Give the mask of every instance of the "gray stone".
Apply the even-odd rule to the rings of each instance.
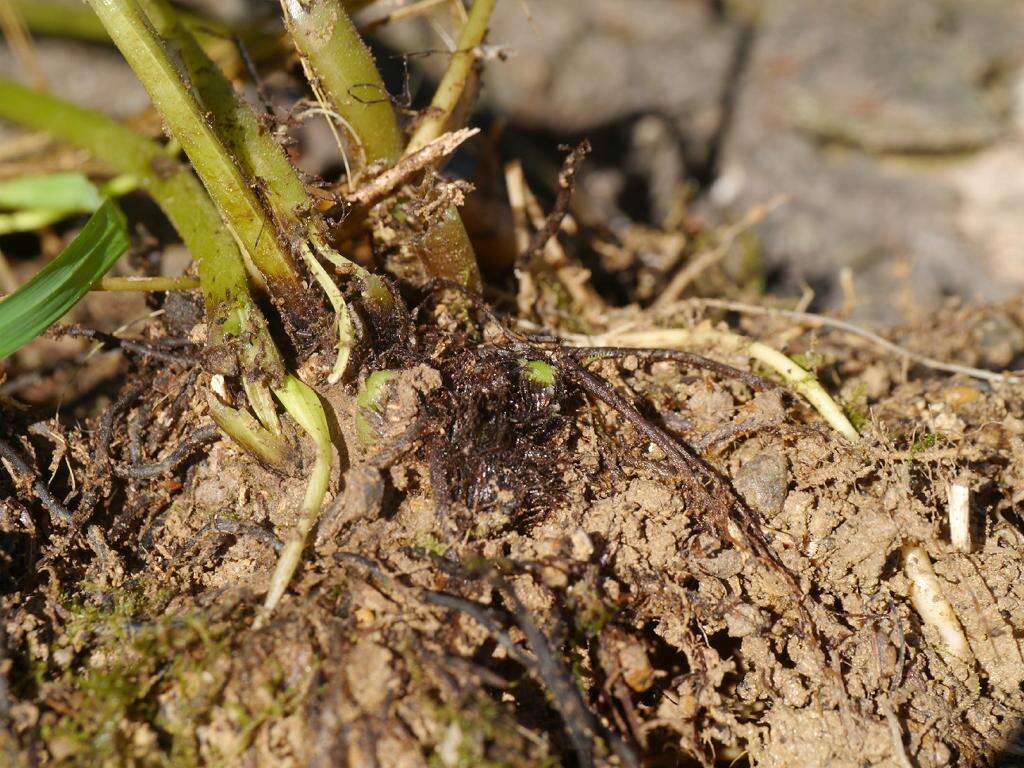
[[[781,513],[787,496],[790,477],[788,463],[784,455],[774,452],[765,452],[757,455],[743,464],[737,472],[733,480],[734,486],[750,507],[768,517],[773,517]]]

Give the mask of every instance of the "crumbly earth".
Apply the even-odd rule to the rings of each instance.
[[[737,495],[728,502],[734,521],[722,520],[706,487],[681,472],[622,415],[583,394],[563,375],[547,390],[531,381],[493,322],[466,336],[441,304],[418,330],[419,350],[362,416],[373,432],[369,443],[357,435],[354,384],[324,388],[341,441],[330,500],[288,595],[263,629],[251,628],[281,541],[288,535],[304,486],[302,461],[289,478],[270,474],[225,440],[155,480],[126,480],[95,465],[103,424],[65,437],[79,493],[93,494],[93,514],[72,532],[48,522],[21,488],[3,501],[3,748],[8,764],[103,765],[530,766],[633,765],[894,766],[1012,765],[1024,749],[1024,654],[1024,401],[1019,388],[909,368],[850,335],[804,331],[790,321],[758,318],[741,329],[802,356],[843,403],[865,436],[858,446],[839,438],[806,404],[781,388],[753,392],[746,384],[668,362],[626,358],[591,362],[589,369],[634,398],[644,414],[690,444]],[[152,391],[115,414],[109,444],[110,468],[153,462],[207,420],[202,397],[176,412],[170,405],[193,378],[177,368],[135,370]],[[993,325],[1022,327],[1020,305],[988,308],[952,307],[898,337],[913,349],[969,364],[985,363]],[[911,605],[899,550],[909,541],[922,545],[968,638],[972,659],[957,659]],[[952,549],[945,514],[947,483],[957,481],[973,489],[973,551]],[[743,508],[778,558],[772,562],[740,531]],[[608,326],[651,320],[635,313],[611,313]]]

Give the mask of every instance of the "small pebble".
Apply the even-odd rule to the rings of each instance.
[[[781,513],[787,496],[790,477],[788,463],[784,455],[774,452],[764,452],[755,456],[740,467],[734,479],[734,486],[748,504],[757,511],[767,516],[772,517]]]

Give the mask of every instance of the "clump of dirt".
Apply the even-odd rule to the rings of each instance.
[[[347,447],[317,534],[279,611],[258,631],[251,627],[277,553],[294,520],[308,457],[287,478],[273,474],[222,439],[198,440],[206,420],[197,369],[188,362],[133,372],[133,380],[153,380],[145,391],[133,384],[85,431],[23,441],[17,450],[68,463],[53,486],[77,501],[69,520],[49,519],[23,490],[9,486],[4,506],[4,749],[12,764],[239,764],[423,766],[713,764],[880,766],[990,765],[1021,750],[1024,610],[1024,400],[1016,387],[911,369],[849,335],[802,331],[790,321],[761,318],[745,328],[770,342],[776,334],[841,392],[865,439],[851,446],[784,390],[640,355],[580,360],[583,367],[634,402],[645,420],[697,449],[706,477],[681,471],[637,421],[578,383],[544,339],[531,339],[457,294],[426,290],[372,367],[396,371],[367,413],[370,435],[357,433],[356,383],[325,390]],[[1017,307],[956,308],[900,335],[916,349],[971,363],[984,354],[972,334],[1024,321]],[[969,657],[950,655],[943,637],[915,611],[899,551],[910,541],[923,547],[969,642]],[[973,489],[973,552],[957,551],[949,543],[945,505],[952,481]],[[607,314],[608,326],[652,321],[624,310]],[[550,381],[524,362],[532,351],[551,364]],[[4,431],[22,430],[15,416]]]

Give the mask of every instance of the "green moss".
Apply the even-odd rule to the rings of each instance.
[[[935,434],[929,432],[924,434],[913,442],[908,452],[910,460],[913,461],[917,455],[929,450],[935,446],[937,439]]]
[[[845,414],[854,428],[860,433],[866,427],[869,421],[866,398],[866,388],[864,384],[858,384],[850,395],[841,403]]]
[[[211,627],[197,616],[162,616],[152,621],[146,618],[160,601],[133,586],[105,596],[111,602],[70,601],[64,609],[71,614],[58,651],[63,655],[73,652],[77,657],[64,671],[48,666],[44,674],[52,697],[68,704],[56,718],[51,713],[42,719],[40,735],[55,763],[76,766],[117,765],[158,766],[187,766],[200,764],[196,728],[205,722],[219,695],[220,685],[210,670],[227,652],[225,627]]]

